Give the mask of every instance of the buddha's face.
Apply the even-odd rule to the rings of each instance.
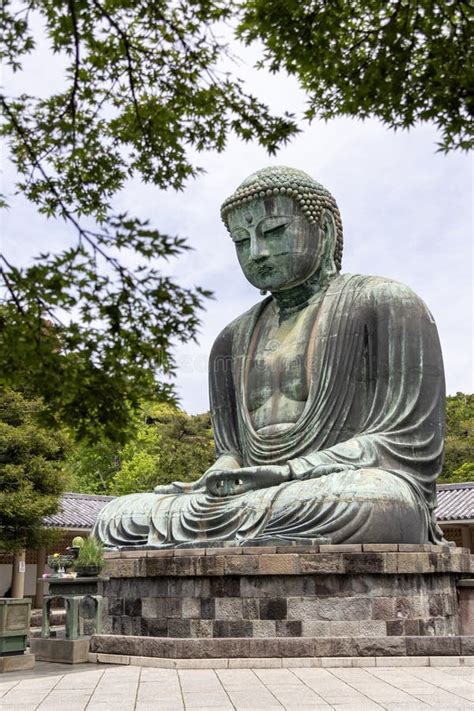
[[[310,224],[297,203],[291,197],[278,196],[265,198],[257,198],[246,204],[229,212],[228,223],[230,234],[235,244],[240,265],[245,276],[252,285],[262,290],[281,291],[305,282],[317,269],[321,260],[321,232],[317,224]]]

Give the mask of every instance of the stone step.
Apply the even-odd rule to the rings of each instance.
[[[348,657],[375,657],[450,656],[474,656],[474,636],[428,636],[354,637],[323,637],[249,638],[168,638],[118,635],[92,635],[90,653],[141,657],[174,658],[227,658]]]

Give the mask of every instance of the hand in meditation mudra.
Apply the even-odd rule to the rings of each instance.
[[[442,535],[433,513],[436,503],[435,481],[442,468],[444,432],[444,379],[441,353],[435,322],[423,302],[408,287],[382,277],[341,274],[342,224],[335,200],[326,189],[303,172],[283,167],[269,167],[250,176],[222,206],[222,218],[235,244],[239,265],[249,282],[268,296],[224,328],[214,343],[209,364],[210,405],[216,448],[216,462],[196,483],[158,486],[153,493],[125,495],[108,503],[100,514],[93,533],[108,546],[164,547],[282,543],[321,541],[336,543],[410,543],[439,542]]]

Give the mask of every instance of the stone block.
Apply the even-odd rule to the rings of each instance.
[[[377,597],[372,600],[372,618],[375,620],[389,620],[395,617],[395,597]]]
[[[276,636],[281,637],[298,637],[302,636],[302,622],[298,620],[276,620],[275,631]]]
[[[365,637],[369,637],[386,636],[387,632],[386,621],[364,620],[358,621],[359,628],[358,635]]]
[[[314,656],[315,644],[314,639],[302,638],[285,638],[283,637],[278,639],[278,649],[279,651],[278,656],[283,657],[303,657]]]
[[[318,550],[322,553],[328,553],[332,552],[341,553],[345,552],[362,553],[362,544],[321,544]]]
[[[303,621],[302,628],[302,633],[303,637],[347,637],[358,636],[360,629],[358,621],[312,621]]]
[[[295,554],[280,554],[272,555],[262,554],[257,556],[258,566],[258,573],[261,575],[291,575],[298,572],[298,565],[299,557]]]
[[[34,668],[35,664],[35,655],[32,653],[27,651],[22,654],[9,655],[0,657],[0,673],[19,671],[25,671]]]
[[[276,546],[267,546],[263,547],[259,546],[244,546],[240,549],[244,555],[251,555],[272,554],[276,554],[277,550]],[[287,553],[287,548],[283,551]]]
[[[203,639],[189,639],[175,640],[175,652],[173,656],[177,658],[225,658],[246,657],[250,656],[249,652],[250,638]]]
[[[180,548],[182,549],[176,548],[178,549],[174,549],[174,558],[181,557],[187,557],[185,556],[192,557],[205,556],[206,552],[205,548]]]
[[[461,666],[464,661],[462,657],[454,656],[430,656],[429,661],[429,665],[434,667],[438,667]]]
[[[300,657],[296,658],[281,658],[282,668],[304,668],[321,667],[321,661],[319,658],[311,657]]]
[[[142,613],[142,599],[124,599],[124,614],[128,616],[140,616]]]
[[[191,636],[191,621],[188,619],[168,619],[168,637],[175,638],[187,638]]]
[[[428,613],[430,617],[442,617],[445,611],[444,608],[444,596],[439,593],[433,593],[429,595],[428,602]]]
[[[416,637],[406,637],[407,654],[411,656],[436,656],[440,655],[444,656],[457,655],[461,654],[461,646],[460,637],[451,637],[420,636]]]
[[[463,655],[474,655],[474,636],[463,636],[465,635],[459,637],[460,641],[461,648],[460,653]]]
[[[175,660],[163,658],[157,658],[138,656],[130,656],[130,660],[129,662],[130,666],[150,667],[157,668],[172,669],[176,668],[176,664]]]
[[[430,573],[435,572],[435,566],[432,559],[436,555],[425,552],[419,553],[411,552],[413,553],[402,553],[397,553],[397,571],[395,572],[408,574],[423,573]]]
[[[398,552],[398,544],[388,544],[372,543],[370,544],[363,544],[361,549],[365,552]]]
[[[43,661],[70,664],[83,663],[88,661],[90,642],[90,638],[85,638],[74,640],[55,638],[32,638],[30,641],[30,649],[38,661]]]
[[[169,558],[174,557],[174,550],[172,549],[165,549],[159,550],[155,549],[153,550],[147,550],[146,553],[146,557],[149,558],[162,558],[167,557]]]
[[[394,620],[388,620],[386,623],[387,635],[392,636],[400,636],[404,635],[404,621],[400,619]]]
[[[224,620],[235,619],[239,619],[243,617],[243,606],[241,598],[233,597],[223,597],[221,598],[216,598],[215,603],[215,618]]]
[[[144,618],[157,618],[161,619],[174,618],[181,618],[182,614],[182,601],[180,598],[168,597],[159,597],[155,598],[142,598],[142,614]]]
[[[239,597],[241,594],[241,579],[237,576],[223,576],[210,579],[210,588],[209,586],[210,597],[220,598],[221,597]]]
[[[216,659],[178,659],[174,660],[174,668],[179,669],[227,669],[229,660],[225,658]]]
[[[246,555],[234,556],[230,555],[225,558],[225,573],[228,575],[255,575],[258,571],[258,564],[259,556],[255,555]]]
[[[352,657],[323,657],[320,659],[321,667],[326,668],[351,667],[352,667]]]
[[[474,635],[474,580],[462,580],[458,587],[459,605],[460,625],[461,631],[463,635]]]
[[[401,656],[406,655],[406,641],[404,637],[392,637],[382,636],[384,637],[365,638],[359,637],[353,640],[357,656],[367,656],[372,657],[385,656]]]
[[[123,598],[109,597],[111,598],[106,599],[107,604],[108,608],[108,614],[111,615],[116,616],[124,614],[124,602]]]
[[[195,571],[197,575],[208,576],[223,576],[226,571],[225,566],[226,559],[222,556],[207,556],[198,558],[195,562]],[[239,556],[231,556],[235,558]]]
[[[228,547],[207,547],[205,553],[206,556],[217,556],[228,555],[231,551],[232,555],[238,555],[243,553],[243,549],[239,547],[233,547],[230,551]]]
[[[253,632],[253,622],[246,620],[215,620],[213,626],[213,637],[251,637]]]
[[[289,546],[277,546],[276,550],[278,554],[279,553],[288,553],[290,547],[291,553],[295,554],[308,553],[319,553],[319,544],[307,545],[301,545],[297,544]]]
[[[280,645],[279,647],[280,638],[273,637],[273,638],[260,639],[260,638],[249,640],[249,656],[254,657],[280,657]],[[290,656],[296,656],[298,655],[291,654]]]
[[[270,598],[266,598],[259,601],[259,615],[261,620],[283,620],[287,618],[288,606],[288,602],[286,598],[278,598],[274,599]]]
[[[404,634],[408,636],[418,636],[421,634],[420,627],[420,620],[416,619],[406,619],[403,626],[404,630]]]
[[[384,553],[369,552],[365,553],[343,553],[343,563],[346,574],[371,574],[384,572],[385,564]]]
[[[344,561],[342,553],[323,554],[319,553],[315,554],[303,554],[299,556],[299,572],[303,574],[316,574],[344,573]]]
[[[200,617],[201,607],[201,600],[197,598],[189,598],[187,597],[182,599],[181,608],[181,613],[184,618],[196,619]]]
[[[423,615],[422,602],[419,596],[405,596],[403,597],[397,597],[395,601],[395,617],[403,619],[416,617],[417,619]]]
[[[122,550],[121,553],[120,557],[123,559],[136,559],[145,558],[147,554],[147,550],[134,549],[132,550]]]
[[[398,657],[394,656],[395,657],[376,657],[376,667],[425,667],[429,666],[429,662],[430,660],[428,656],[417,656],[413,657],[407,656],[402,656]]]
[[[273,620],[253,620],[251,624],[252,624],[252,638],[264,638],[273,637],[277,636],[277,632],[276,627],[277,623]]]
[[[213,635],[213,622],[210,620],[191,620],[191,633],[192,637],[207,638],[211,638]]]
[[[168,621],[165,619],[141,618],[141,634],[146,636],[157,637],[168,637]]]
[[[229,658],[228,663],[228,669],[235,669],[239,668],[243,669],[266,668],[281,668],[282,664],[282,660],[279,658]]]
[[[131,577],[135,577],[138,573],[137,561],[134,559],[121,559],[111,559],[106,561],[105,574],[112,578]]]
[[[115,654],[97,653],[97,663],[111,664],[126,665],[130,665],[130,656],[126,655]]]
[[[351,657],[351,666],[356,668],[359,667],[376,667],[376,658],[373,656],[369,656],[365,657]]]
[[[206,619],[211,619],[211,620],[215,618],[215,606],[216,600],[212,598],[207,599],[200,599],[200,607],[201,609],[200,614],[201,618]]]
[[[254,620],[259,618],[259,608],[258,599],[254,598],[242,598],[242,615],[243,619],[247,619]]]

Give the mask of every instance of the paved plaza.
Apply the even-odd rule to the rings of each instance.
[[[273,711],[310,709],[314,711],[373,711],[377,710],[410,711],[437,709],[444,711],[474,709],[474,667],[463,667],[309,668],[265,669],[159,669],[147,667],[78,665],[74,667],[39,662],[30,672],[4,674],[0,679],[0,710],[35,711],[168,711],[200,710],[224,711]]]

